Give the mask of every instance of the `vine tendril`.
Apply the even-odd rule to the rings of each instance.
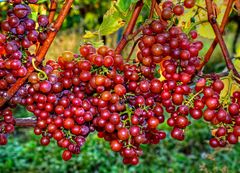
[[[46,73],[42,70],[36,67],[35,63],[36,59],[34,58],[32,58],[32,65],[34,69],[38,72],[38,78],[41,80],[47,80],[48,78]]]

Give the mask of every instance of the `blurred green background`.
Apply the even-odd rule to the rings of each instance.
[[[17,128],[13,135],[9,135],[9,142],[7,146],[0,146],[0,173],[58,173],[65,172],[94,173],[108,173],[112,172],[117,173],[156,173],[160,172],[173,173],[183,172],[190,173],[231,173],[240,172],[240,161],[239,157],[240,149],[240,145],[230,146],[224,149],[213,149],[209,147],[208,141],[211,137],[210,126],[201,120],[195,121],[186,129],[186,140],[181,142],[171,139],[168,132],[167,138],[156,145],[143,146],[144,153],[140,160],[139,166],[123,166],[121,157],[118,154],[111,151],[107,142],[97,138],[96,133],[89,135],[86,143],[82,148],[81,154],[73,157],[70,161],[64,162],[61,158],[62,151],[53,140],[50,145],[46,147],[42,147],[39,142],[40,137],[33,135],[33,129],[29,128]],[[57,58],[63,51],[68,50],[78,53],[79,46],[84,40],[82,36],[85,30],[96,30],[101,22],[104,14],[110,6],[109,1],[95,0],[76,0],[71,11],[62,28],[49,51],[46,58],[51,59]],[[231,55],[235,55],[238,48],[237,39],[239,31],[239,17],[234,13],[230,19],[230,23],[226,29],[225,39]],[[220,72],[224,70],[225,66],[219,46],[215,51],[211,60],[205,69],[206,72]],[[121,30],[116,33],[102,38],[107,45],[115,47],[118,39],[121,35]],[[33,116],[20,106],[15,112],[15,117],[26,117]],[[6,4],[0,2],[0,19],[2,20],[6,15]],[[204,43],[204,49],[202,55],[207,51],[211,41],[206,39],[201,38]],[[159,127],[169,132],[169,128],[164,124]],[[127,54],[130,50],[126,48],[124,53]]]

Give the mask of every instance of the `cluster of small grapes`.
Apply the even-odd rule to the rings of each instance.
[[[215,129],[213,135],[215,136],[211,139],[210,140],[210,144],[213,148],[218,147],[225,147],[227,143],[228,144],[236,144],[238,143],[238,139],[240,135],[240,119],[239,115],[240,111],[240,91],[236,91],[233,93],[231,98],[227,97],[221,102],[219,107],[215,110],[212,111],[208,110],[208,112],[205,116],[205,113],[204,116],[213,117],[211,121],[213,125],[217,126],[217,129]],[[212,100],[211,104],[216,105],[215,101]],[[226,103],[227,100],[227,105]]]
[[[184,1],[182,6],[179,2],[179,4],[175,4],[171,1],[167,0],[169,1],[165,1],[162,5],[162,11],[161,16],[163,20],[168,20],[172,19],[174,15],[179,16],[183,15],[184,11],[184,7],[187,8],[191,8],[195,6],[195,0],[184,0]]]
[[[42,135],[40,143],[45,146],[49,144],[51,139],[56,140],[59,146],[65,149],[62,155],[63,160],[67,160],[71,159],[72,155],[80,153],[80,147],[85,143],[85,139],[91,131],[95,131],[91,122],[96,113],[95,107],[91,105],[90,97],[87,97],[87,83],[91,78],[91,65],[88,61],[82,60],[78,62],[74,61],[75,57],[71,52],[65,52],[61,58],[60,56],[58,62],[56,62],[51,60],[47,62],[47,65],[42,68],[47,77],[47,80],[40,80],[38,74],[39,73],[32,73],[29,78],[29,83],[24,86],[26,88],[20,90],[27,90],[27,95],[21,94],[20,93],[12,99],[20,102],[20,104],[26,106],[27,110],[34,113],[37,118],[37,122],[34,131],[36,135]]]
[[[166,134],[161,131],[156,129],[158,125],[164,121],[163,109],[158,101],[159,99],[158,95],[162,89],[162,84],[158,79],[154,78],[154,68],[145,67],[136,64],[132,65],[123,63],[123,58],[119,55],[115,55],[112,50],[104,46],[101,47],[93,53],[86,53],[89,46],[85,45],[80,48],[80,52],[82,56],[90,61],[93,66],[93,70],[92,77],[89,82],[89,87],[92,91],[92,104],[97,107],[98,113],[94,118],[93,123],[98,133],[99,137],[103,138],[110,143],[112,150],[120,153],[123,158],[123,163],[128,164],[136,165],[139,161],[138,157],[143,153],[139,144],[157,144],[160,140],[165,138]]]
[[[33,4],[37,3],[37,0],[29,0],[25,1],[19,0],[10,0],[9,3],[10,8],[7,12],[7,19],[1,22],[1,28],[3,32],[0,35],[0,97],[7,97],[6,91],[15,83],[17,79],[25,76],[27,72],[27,67],[31,65],[31,60],[36,56],[29,51],[29,49],[32,45],[36,45],[43,42],[47,36],[47,30],[48,20],[47,16],[43,15],[38,15],[38,27],[34,20],[29,17],[31,13],[31,9],[28,4]]]
[[[52,137],[59,142],[57,144],[65,149],[62,156],[64,160],[69,160],[73,154],[78,154],[88,134],[96,129],[99,136],[110,142],[112,150],[121,153],[124,163],[136,165],[139,161],[138,157],[143,153],[139,144],[157,144],[160,140],[165,138],[167,134],[155,128],[164,121],[163,109],[160,103],[159,95],[162,90],[162,83],[153,76],[154,70],[149,69],[144,71],[141,65],[124,64],[122,56],[115,54],[114,50],[104,46],[96,49],[92,46],[87,44],[80,47],[80,52],[81,56],[75,55],[69,52],[64,52],[57,62],[50,60],[42,69],[48,79],[40,81],[39,74],[35,72],[30,75],[29,79],[29,83],[20,89],[10,102],[14,105],[19,103],[23,105],[37,117],[37,124],[35,128],[35,134],[42,135],[41,142],[42,145],[48,145]]]
[[[203,116],[205,120],[210,122],[215,125],[222,123],[231,124],[236,121],[231,119],[232,115],[236,118],[239,114],[239,107],[236,102],[231,105],[229,101],[223,105],[220,94],[224,87],[223,82],[219,79],[212,80],[203,78],[198,81],[195,88],[191,88],[191,84],[201,60],[198,56],[199,52],[203,47],[203,43],[195,40],[198,36],[196,31],[191,31],[188,35],[182,31],[179,27],[167,24],[160,20],[155,20],[148,26],[143,29],[143,35],[138,45],[140,50],[137,55],[138,60],[143,66],[150,67],[154,67],[154,64],[161,64],[161,72],[164,78],[163,82],[163,90],[160,94],[161,103],[165,108],[166,112],[170,113],[171,117],[167,119],[167,124],[172,127],[171,136],[178,140],[184,140],[184,130],[190,123],[188,115],[190,114],[194,119],[199,119]],[[175,5],[170,1],[165,1],[162,6],[162,19],[167,20],[172,19],[174,14],[177,16],[184,14],[184,7],[189,8],[194,7],[194,1],[186,0],[183,6],[179,4]],[[220,146],[217,139],[213,137],[210,141],[211,146]],[[238,142],[237,137],[239,136],[235,134],[235,141]],[[233,133],[229,134],[233,139]],[[229,113],[226,112],[230,109]],[[232,130],[235,127],[231,127]],[[221,144],[223,143],[221,139]]]
[[[179,27],[173,26],[167,29],[163,22],[159,20],[155,20],[148,26],[143,30],[143,36],[139,43],[140,50],[137,56],[140,63],[145,67],[154,67],[154,65],[160,63],[161,65],[161,72],[165,79],[163,82],[163,90],[160,94],[162,104],[165,108],[167,112],[171,114],[171,116],[168,120],[168,125],[174,127],[171,134],[173,138],[180,140],[184,140],[183,130],[189,123],[187,116],[189,112],[188,105],[184,105],[184,99],[191,93],[191,89],[188,83],[191,83],[192,79],[196,72],[197,68],[200,64],[200,59],[198,56],[199,51],[202,49],[203,45],[200,41],[193,41],[197,38],[197,34],[194,30],[190,34],[190,39],[187,34],[183,33]]]
[[[14,127],[15,121],[10,108],[6,108],[0,111],[0,145],[6,145],[8,141],[7,140],[7,134],[12,133],[13,133],[14,129]]]
[[[238,143],[238,136],[240,135],[239,130],[240,129],[239,124],[240,119],[239,114],[240,105],[239,103],[240,95],[240,91],[235,91],[232,97],[230,97],[230,93],[227,93],[226,96],[221,97],[221,92],[224,88],[223,82],[219,79],[214,79],[213,81],[209,79],[201,78],[196,84],[195,88],[195,92],[190,104],[190,114],[194,119],[198,119],[203,116],[204,120],[211,123],[215,129],[213,131],[214,138],[210,139],[210,144],[213,148],[218,147],[225,147],[227,143],[234,144]]]

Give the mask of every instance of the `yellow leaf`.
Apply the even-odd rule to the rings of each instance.
[[[48,12],[46,5],[44,4],[29,4],[30,9],[31,7],[32,12],[38,12],[43,15],[47,15],[47,10]]]
[[[240,72],[240,58],[235,58],[235,61],[234,59],[233,63],[237,71]]]
[[[208,23],[204,23],[200,24],[197,28],[197,31],[200,36],[201,34],[201,36],[209,39],[213,39],[215,38],[215,34],[210,24]]]
[[[196,12],[197,8],[190,8],[192,9],[187,10],[189,9],[185,9],[184,15],[179,18],[179,24],[183,29],[188,28],[190,27],[191,23],[191,19],[194,15]]]
[[[224,98],[229,95],[231,95],[234,93],[232,92],[239,91],[240,91],[240,87],[238,83],[237,84],[234,80],[230,80],[230,78],[224,78],[225,79],[222,79],[223,84],[224,82],[224,88],[221,92],[220,94],[220,98]],[[232,88],[229,88],[230,87]]]
[[[97,37],[98,36],[98,32],[85,31],[85,35],[83,37],[84,39],[88,39]]]

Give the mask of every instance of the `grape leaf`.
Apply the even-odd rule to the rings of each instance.
[[[235,58],[235,61],[234,59],[233,63],[237,71],[240,72],[240,58]]]
[[[85,31],[85,35],[83,37],[84,39],[88,39],[96,37],[100,34],[97,32]]]
[[[48,11],[48,10],[45,4],[39,4],[41,5],[35,4],[29,4],[30,9],[31,7],[32,12],[35,12],[46,15]]]
[[[160,78],[161,76],[159,71],[160,69],[160,65],[157,64],[154,72],[154,77],[156,78]]]
[[[184,15],[179,18],[179,24],[184,30],[188,30],[192,23],[191,20],[192,18],[195,14],[197,10],[196,8],[192,8],[190,9],[185,9]]]
[[[117,4],[116,4],[122,12],[125,12],[123,13],[127,12],[132,4],[137,2],[139,0],[118,0]]]
[[[121,14],[116,9],[113,5],[106,13],[103,18],[103,21],[99,28],[99,33],[102,35],[108,35],[116,31],[124,25],[125,23],[121,17],[120,18]]]
[[[93,40],[89,41],[89,43],[91,43],[94,47],[99,48],[99,47],[104,45],[104,41],[103,40],[95,41],[91,41]]]
[[[213,39],[215,38],[215,34],[210,24],[208,23],[203,23],[197,27],[197,31],[200,36],[201,34],[201,36],[209,39]]]
[[[224,78],[225,79],[222,79],[223,84],[224,82],[224,88],[221,92],[220,94],[220,98],[224,98],[227,97],[228,94],[232,95],[234,93],[232,92],[239,91],[239,89],[240,91],[239,86],[234,80],[230,80],[229,78]],[[230,87],[232,88],[229,88]]]
[[[37,4],[38,2],[38,4],[43,3],[49,1],[47,0],[38,0]]]
[[[32,19],[35,21],[37,20],[38,16],[38,12],[31,12],[30,17]]]

